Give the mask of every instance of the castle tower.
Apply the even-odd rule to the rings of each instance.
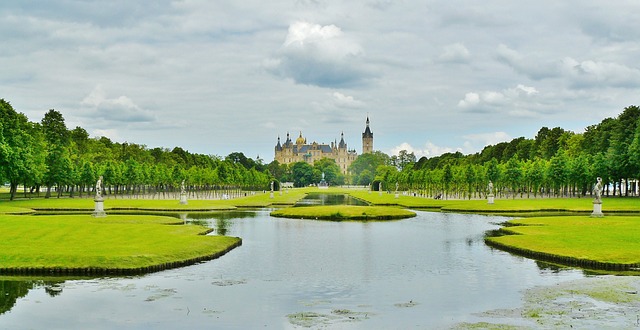
[[[362,154],[368,153],[372,153],[373,151],[373,134],[369,126],[370,122],[368,117],[367,115],[366,124],[366,128],[364,132],[362,134]]]

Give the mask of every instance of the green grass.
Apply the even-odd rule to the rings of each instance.
[[[367,191],[345,191],[349,194],[354,197],[364,200],[373,205],[395,205],[408,208],[429,209],[440,209],[448,205],[450,205],[461,202],[458,200],[437,200],[432,198],[416,197],[399,194],[398,198],[395,198],[395,193],[390,193],[384,192],[381,194],[376,191],[369,192]]]
[[[530,251],[539,252],[556,257],[560,260],[564,258],[573,258],[569,261],[588,265],[592,261],[608,264],[640,265],[640,217],[632,216],[611,216],[603,218],[591,218],[587,216],[566,216],[562,217],[543,217],[514,220],[510,222],[520,226],[506,227],[501,230],[513,235],[486,238],[488,241],[523,251]]]
[[[290,207],[271,212],[271,216],[300,219],[314,219],[338,221],[359,220],[384,220],[408,218],[416,216],[415,213],[404,209],[391,207],[373,206],[332,205],[330,206]]]
[[[549,198],[529,199],[525,198],[523,199],[496,199],[494,204],[488,204],[486,200],[473,200],[457,201],[443,207],[441,210],[451,212],[469,212],[476,213],[535,212],[576,212],[589,213],[593,211],[593,206],[592,199],[588,198]],[[614,197],[610,198],[603,198],[603,203],[602,205],[604,213],[640,213],[640,198],[625,198]]]
[[[182,206],[177,199],[141,199],[120,196],[116,198],[108,197],[104,200],[104,207],[106,211],[113,210],[170,211],[205,211],[230,210],[240,207],[268,207],[272,205],[292,205],[314,188],[305,188],[303,189],[291,189],[290,191],[274,192],[274,198],[270,198],[269,192],[258,192],[254,194],[248,193],[246,197],[237,198],[226,200],[188,199],[188,204]],[[89,212],[95,208],[94,198],[70,198],[66,197],[60,198],[53,197],[49,198],[18,199],[13,201],[0,200],[0,213],[24,212],[30,210],[83,210]]]
[[[153,216],[109,216],[105,218],[94,218],[88,215],[28,216],[0,215],[0,268],[68,268],[135,269],[194,259],[217,254],[239,243],[240,238],[202,235],[209,228],[193,225],[178,225],[181,221],[174,218]]]
[[[178,200],[133,199],[123,198],[125,199],[104,199],[104,207],[106,211],[117,209],[154,210],[158,211],[165,210],[174,210],[178,211],[193,210],[225,210],[234,209],[235,207],[223,201],[215,200],[189,200],[187,205],[180,204]],[[0,202],[0,212],[3,212],[6,207],[13,207],[37,210],[81,210],[92,211],[95,207],[95,203],[93,199],[87,198],[40,198],[36,199],[30,199]]]

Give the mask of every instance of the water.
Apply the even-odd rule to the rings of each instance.
[[[298,207],[303,206],[328,205],[348,205],[365,206],[369,204],[364,201],[345,194],[332,194],[314,193],[310,193],[304,198],[299,201],[294,205]]]
[[[495,229],[504,218],[487,216],[421,212],[415,218],[386,222],[332,222],[270,218],[268,210],[228,212],[197,216],[197,221],[210,225],[216,232],[243,238],[243,245],[217,260],[182,268],[137,277],[70,280],[62,282],[0,281],[5,301],[0,295],[0,306],[11,309],[0,316],[0,329],[46,328],[51,329],[85,328],[98,329],[172,329],[181,328],[204,329],[291,329],[306,326],[345,329],[442,328],[461,322],[473,322],[478,320],[474,313],[495,309],[521,307],[522,291],[537,285],[548,285],[585,276],[578,270],[555,270],[542,267],[534,261],[489,248],[483,242],[484,231]],[[305,315],[313,315],[309,324],[301,323]]]

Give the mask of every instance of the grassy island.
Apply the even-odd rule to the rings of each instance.
[[[108,274],[120,275],[144,273],[182,266],[219,257],[242,243],[240,238],[220,236],[205,236],[211,229],[195,225],[183,225],[180,220],[169,217],[135,215],[127,216],[111,215],[105,218],[94,218],[88,215],[54,215],[32,216],[0,215],[0,222],[2,226],[0,233],[0,273],[7,274],[103,275]]]
[[[596,269],[621,270],[638,270],[640,266],[640,217],[628,216],[613,216],[602,218],[592,218],[588,216],[566,216],[562,217],[541,217],[513,220],[509,222],[512,226],[504,227],[500,231],[507,235],[487,238],[486,242],[490,245],[519,254],[535,258],[564,264]]]
[[[409,218],[417,215],[413,212],[403,209],[391,207],[371,206],[331,205],[328,206],[289,207],[271,212],[271,216],[298,219],[312,219],[338,221],[361,220],[387,220]]]

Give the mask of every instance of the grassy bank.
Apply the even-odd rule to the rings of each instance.
[[[523,255],[535,258],[588,268],[618,270],[627,270],[640,267],[640,217],[632,216],[614,216],[602,218],[591,218],[587,216],[567,216],[563,217],[544,217],[521,219],[510,221],[514,225],[500,229],[506,236],[490,237],[486,239],[488,244]]]
[[[241,243],[240,238],[219,236],[204,236],[209,228],[193,225],[180,225],[180,221],[174,218],[153,216],[109,216],[105,218],[94,218],[87,215],[37,216],[0,215],[0,273],[9,274],[64,274],[87,275],[112,274],[135,274],[182,266],[199,261],[218,257]]]
[[[409,218],[417,215],[415,213],[404,209],[390,207],[372,206],[333,205],[329,206],[294,207],[277,210],[272,212],[270,216],[299,219],[313,219],[337,221],[362,220],[385,220]]]
[[[135,210],[144,211],[209,211],[232,210],[239,207],[268,207],[274,205],[292,205],[307,194],[310,188],[305,189],[295,189],[281,193],[276,191],[271,199],[270,193],[257,192],[253,194],[248,193],[247,196],[225,200],[190,199],[186,205],[180,204],[178,200],[170,199],[156,199],[120,197],[116,198],[107,197],[104,201],[105,211]],[[55,198],[19,199],[14,201],[0,200],[0,213],[20,213],[31,212],[31,210],[44,211],[83,211],[90,212],[94,210],[95,206],[93,198]]]

